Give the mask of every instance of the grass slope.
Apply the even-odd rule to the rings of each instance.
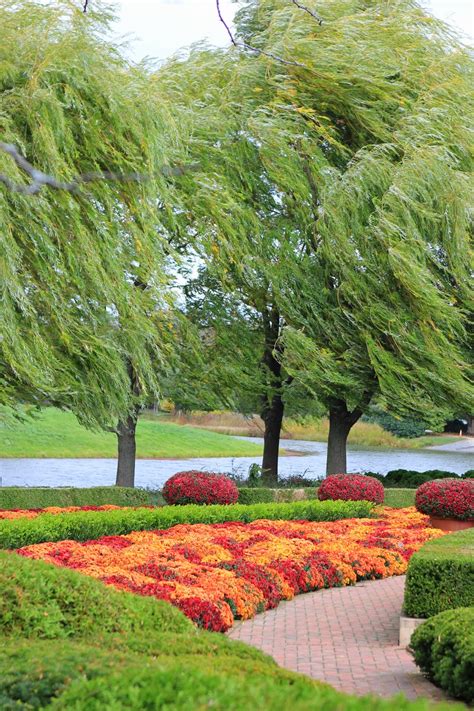
[[[23,423],[0,427],[0,457],[74,458],[116,457],[117,442],[115,434],[104,432],[92,432],[80,425],[73,414],[53,408],[47,408],[36,417]],[[234,439],[222,434],[147,418],[139,421],[137,429],[137,457],[142,458],[175,458],[258,456],[261,452],[261,447],[253,443]]]

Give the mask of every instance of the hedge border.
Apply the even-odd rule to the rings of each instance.
[[[146,490],[127,487],[109,486],[84,488],[72,487],[57,488],[37,487],[0,487],[0,510],[45,508],[52,506],[66,507],[71,506],[79,506],[102,505],[106,504],[122,506],[138,506],[151,503],[151,496]]]
[[[237,521],[247,523],[257,519],[288,520],[331,521],[347,518],[362,518],[370,516],[373,508],[371,502],[299,501],[290,503],[215,505],[208,506],[200,505],[169,506],[151,509],[145,508],[104,511],[71,512],[66,514],[45,514],[32,519],[24,518],[0,521],[0,548],[13,549],[37,543],[70,539],[80,541],[95,539],[105,535],[120,535],[140,530],[166,529],[179,524],[207,524]]]
[[[423,546],[410,560],[408,567],[405,587],[404,604],[405,614],[411,617],[428,618],[446,610],[474,605],[474,528],[449,534],[441,538],[430,541]]]

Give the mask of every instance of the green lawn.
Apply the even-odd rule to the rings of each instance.
[[[0,426],[0,457],[37,458],[77,458],[116,457],[117,438],[113,433],[99,432],[91,432],[80,425],[74,415],[52,408],[47,408],[38,416],[26,422]],[[201,429],[173,424],[147,418],[139,421],[137,432],[137,457],[142,458],[175,458],[258,456],[263,451],[259,445]]]
[[[385,490],[384,505],[396,508],[402,508],[414,506],[416,489],[404,489],[406,488],[394,489],[386,488]]]

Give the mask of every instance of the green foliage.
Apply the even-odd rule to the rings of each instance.
[[[250,505],[241,504],[204,506],[200,505],[167,506],[153,509],[145,508],[129,510],[75,512],[64,514],[45,514],[33,519],[20,519],[0,521],[0,547],[10,549],[47,541],[73,540],[84,541],[106,535],[120,535],[139,530],[166,529],[178,524],[217,523],[228,521],[237,521],[248,522],[259,519],[284,520],[306,519],[313,521],[332,521],[346,518],[371,516],[372,505],[368,502],[339,502],[295,501],[291,503],[261,503]]]
[[[404,609],[407,615],[413,617],[430,617],[446,610],[474,605],[474,528],[469,530],[453,533],[427,543],[410,559],[405,586]]]
[[[42,508],[54,506],[64,507],[69,506],[82,506],[111,504],[121,506],[137,506],[151,504],[150,496],[146,490],[124,487],[59,488],[36,488],[0,487],[0,510]]]
[[[61,569],[41,561],[33,561],[13,553],[0,552],[1,567],[0,572],[0,626],[2,633],[51,639],[56,638],[85,637],[99,630],[104,634],[112,633],[131,635],[141,631],[147,633],[157,628],[164,632],[180,633],[192,629],[192,624],[175,608],[163,602],[114,590],[91,578],[66,569]]]
[[[274,489],[260,487],[256,488],[247,487],[245,488],[239,488],[239,494],[238,503],[247,505],[257,503],[270,502],[274,502]]]
[[[91,427],[109,426],[159,389],[158,374],[172,343],[164,262],[170,246],[162,239],[163,224],[171,219],[168,181],[163,171],[168,161],[165,140],[173,143],[175,134],[172,116],[155,91],[153,79],[143,66],[131,66],[105,37],[110,35],[110,9],[83,13],[79,5],[63,0],[53,3],[1,0],[0,124],[2,140],[16,145],[34,167],[67,182],[79,175],[108,171],[121,175],[139,174],[148,176],[147,180],[95,180],[75,191],[44,189],[36,197],[0,187],[0,227],[3,237],[3,292],[0,353],[2,375],[0,401],[15,405],[17,398],[35,403],[54,402],[75,412],[82,422]],[[0,151],[0,171],[16,183],[25,183],[25,175],[9,156]],[[140,389],[131,387],[131,368]]]
[[[344,695],[326,686],[296,675],[289,683],[277,677],[270,679],[254,673],[248,678],[214,670],[186,669],[179,665],[158,670],[147,670],[137,674],[132,670],[122,676],[116,674],[86,682],[78,682],[70,687],[52,709],[66,708],[76,710],[88,708],[97,711],[108,708],[138,711],[172,707],[178,711],[187,711],[191,708],[206,708],[210,706],[219,711],[253,711],[256,707],[272,711],[289,707],[298,711],[331,711],[335,708],[345,711],[393,711],[398,710],[427,711],[431,705],[425,700],[411,702],[401,695],[393,700],[378,699],[374,697],[357,698]],[[439,706],[440,711],[448,711],[448,704]]]
[[[457,476],[455,473],[441,470],[429,470],[422,472],[411,470],[400,469],[389,471],[384,477],[380,477],[380,481],[387,487],[392,488],[416,488],[425,482],[437,479],[454,478]]]
[[[452,697],[461,699],[469,704],[474,703],[474,607],[445,611],[431,618],[417,628],[411,638],[410,647],[416,662],[424,674],[445,691]]]
[[[419,419],[412,417],[396,417],[386,412],[379,410],[371,413],[364,417],[364,421],[375,423],[379,425],[385,430],[399,437],[410,438],[416,438],[424,435],[426,429],[429,429],[428,424]]]
[[[246,504],[251,504],[259,502],[267,502],[271,501],[286,502],[297,500],[306,500],[317,499],[317,488],[294,489],[288,488],[284,489],[272,488],[248,488],[239,488],[239,503]],[[414,506],[415,494],[415,490],[398,488],[392,489],[386,488],[384,492],[384,505],[395,508],[402,508]]]

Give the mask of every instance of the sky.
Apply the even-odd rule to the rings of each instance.
[[[116,4],[119,12],[118,34],[129,35],[129,39],[135,38],[128,52],[134,60],[139,60],[146,56],[164,59],[183,47],[206,38],[214,45],[225,46],[229,41],[224,27],[219,21],[214,0],[117,0]],[[436,16],[446,21],[465,35],[472,41],[474,37],[474,0],[424,0],[421,4]],[[220,0],[221,8],[226,21],[232,19],[236,6],[231,0]]]

